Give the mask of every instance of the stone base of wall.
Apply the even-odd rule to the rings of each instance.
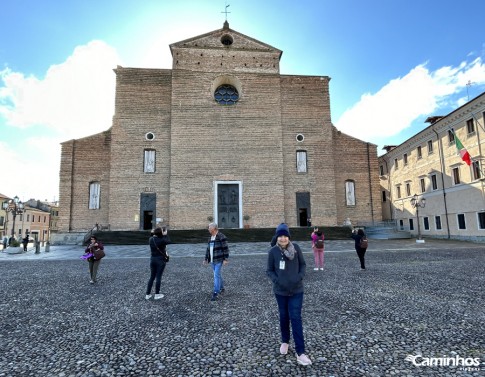
[[[60,232],[51,235],[50,242],[51,245],[83,245],[84,235],[85,237],[86,232],[76,232],[66,233]]]

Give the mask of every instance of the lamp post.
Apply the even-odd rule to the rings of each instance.
[[[424,198],[419,199],[418,195],[414,194],[410,201],[411,202],[411,206],[416,209],[417,224],[418,234],[418,239],[415,241],[418,243],[424,243],[424,240],[421,239],[420,225],[419,218],[419,208],[424,208],[426,204],[426,199]]]
[[[24,204],[19,200],[18,196],[15,196],[14,198],[7,201],[3,202],[2,206],[4,210],[8,213],[9,212],[11,212],[13,217],[13,221],[11,233],[12,238],[14,237],[15,231],[15,223],[16,217],[18,214],[22,214],[24,210]]]

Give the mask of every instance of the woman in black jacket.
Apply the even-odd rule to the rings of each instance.
[[[291,242],[290,237],[289,229],[287,225],[283,223],[277,227],[275,236],[277,240],[275,246],[271,248],[268,254],[267,274],[273,283],[273,289],[279,310],[279,318],[282,343],[280,347],[280,353],[286,355],[288,352],[290,337],[290,321],[294,339],[297,362],[302,365],[309,365],[313,362],[305,355],[305,349],[301,311],[303,303],[303,279],[305,275],[306,263],[301,250],[298,245]]]
[[[354,239],[355,243],[355,249],[359,258],[361,266],[361,270],[365,270],[365,256],[366,250],[367,248],[362,247],[361,244],[361,240],[367,238],[363,230],[362,229],[358,229],[358,230],[354,229],[352,233],[352,238]]]
[[[146,295],[146,300],[150,299],[152,295],[151,294],[153,283],[155,280],[155,291],[154,300],[163,299],[164,295],[160,293],[162,275],[164,271],[168,257],[166,249],[166,245],[170,244],[171,242],[168,236],[168,232],[166,228],[162,229],[158,227],[154,230],[152,238],[150,236],[149,242],[151,253],[150,265],[151,273],[147,286]]]

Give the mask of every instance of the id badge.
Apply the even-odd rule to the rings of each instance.
[[[281,260],[279,265],[279,269],[282,270],[286,269],[285,268],[285,261],[283,260]]]

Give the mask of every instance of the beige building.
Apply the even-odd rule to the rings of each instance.
[[[243,228],[243,219],[252,227],[272,227],[283,221],[292,226],[306,226],[310,218],[314,225],[340,225],[348,218],[357,223],[370,223],[381,220],[378,167],[376,146],[341,133],[332,124],[330,111],[329,76],[280,75],[280,62],[282,51],[231,29],[226,21],[223,28],[170,45],[173,61],[172,69],[149,69],[117,67],[115,110],[111,127],[104,132],[84,138],[62,142],[60,178],[60,201],[59,232],[83,232],[98,224],[113,230],[151,229],[156,224],[168,224],[174,229],[204,228],[211,217],[223,228]]]
[[[4,237],[8,237],[11,235],[7,233],[7,227],[6,229],[7,223],[7,213],[5,209],[3,208],[3,204],[4,202],[9,200],[10,198],[5,195],[0,193],[0,241],[2,241]]]
[[[388,152],[379,158],[383,220],[394,220],[398,228],[408,230],[417,235],[419,230],[423,236],[460,239],[485,240],[485,202],[483,160],[485,133],[485,93],[447,115],[428,118],[429,126],[397,147],[388,147]],[[464,162],[458,153],[457,145],[461,143],[471,155],[471,166]],[[425,198],[424,207],[413,207],[411,201],[415,193],[420,203]]]

